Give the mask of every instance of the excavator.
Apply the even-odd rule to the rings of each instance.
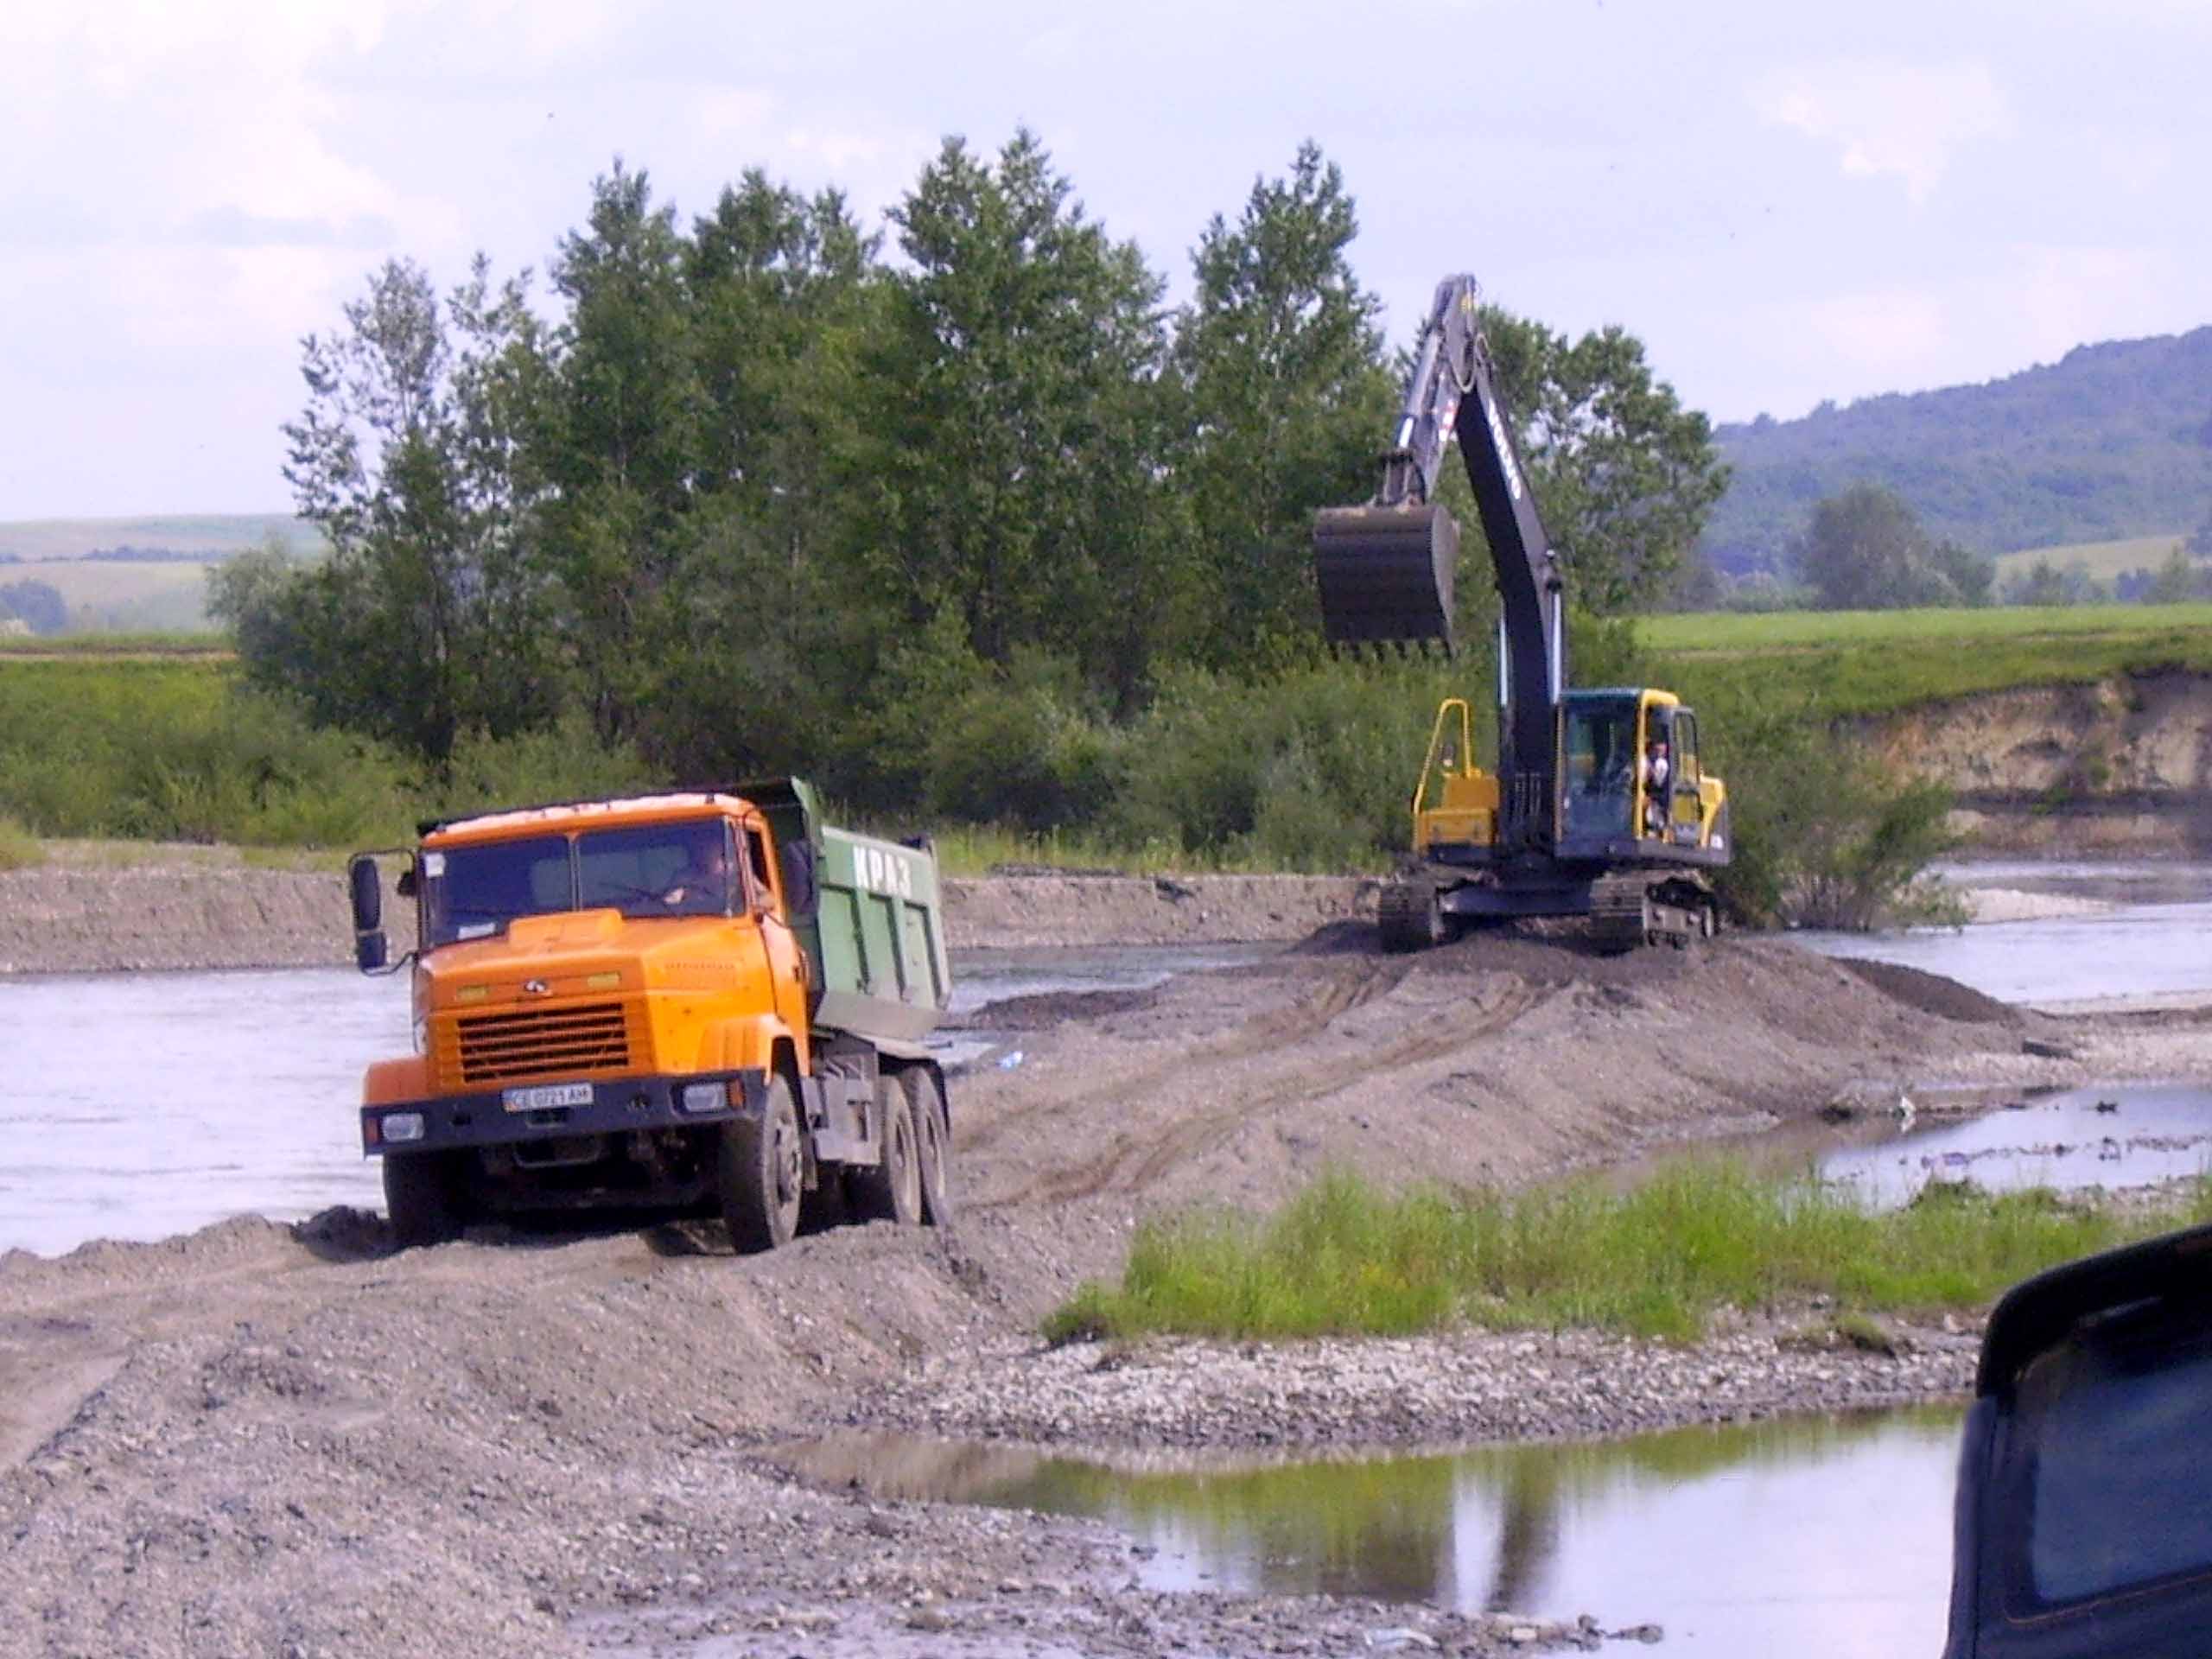
[[[1320,509],[1313,537],[1325,634],[1333,651],[1455,649],[1454,586],[1459,532],[1456,518],[1435,499],[1446,448],[1457,443],[1491,551],[1499,596],[1497,755],[1491,772],[1473,754],[1471,708],[1463,696],[1442,701],[1413,800],[1412,857],[1382,891],[1377,916],[1383,944],[1394,951],[1423,949],[1482,921],[1541,917],[1586,918],[1593,944],[1612,951],[1712,937],[1720,917],[1709,873],[1728,863],[1732,839],[1724,781],[1702,769],[1697,716],[1672,693],[1655,688],[1569,688],[1562,558],[1548,537],[1500,401],[1491,352],[1480,327],[1480,289],[1471,276],[1441,281],[1420,340],[1377,495],[1363,505]]]

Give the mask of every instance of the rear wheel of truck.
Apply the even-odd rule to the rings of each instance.
[[[906,1092],[894,1075],[884,1073],[879,1076],[876,1094],[882,1162],[853,1171],[850,1190],[857,1212],[865,1219],[892,1221],[903,1225],[918,1224],[921,1218],[922,1194],[918,1136]]]
[[[804,1151],[791,1086],[782,1072],[771,1073],[760,1115],[734,1119],[723,1124],[717,1148],[717,1189],[721,1209],[735,1249],[741,1252],[765,1251],[789,1243],[798,1230],[804,1180]]]
[[[913,1066],[899,1074],[916,1132],[921,1216],[928,1224],[942,1227],[950,1223],[953,1211],[950,1192],[950,1141],[948,1113],[941,1082],[927,1066]]]
[[[459,1236],[467,1218],[454,1156],[441,1152],[387,1153],[384,1155],[382,1176],[390,1225],[395,1242],[403,1249],[447,1243]]]

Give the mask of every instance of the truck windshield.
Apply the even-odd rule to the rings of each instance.
[[[1631,832],[1636,760],[1635,747],[1636,707],[1632,700],[1622,699],[1568,705],[1565,724],[1565,794],[1567,831],[1572,835],[1626,835]]]
[[[737,895],[728,828],[717,818],[597,830],[574,836],[547,836],[428,850],[422,855],[424,943],[433,946],[496,935],[518,917],[613,907],[632,918],[728,914]]]

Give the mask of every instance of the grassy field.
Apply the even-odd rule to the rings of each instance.
[[[1416,1332],[1465,1323],[1497,1328],[1590,1327],[1693,1340],[1718,1308],[1764,1309],[1827,1297],[1840,1315],[1977,1306],[2037,1270],[2212,1213],[2212,1185],[2200,1185],[2171,1214],[2122,1217],[2037,1192],[2002,1196],[1937,1187],[1903,1210],[1873,1212],[1852,1195],[1805,1181],[1760,1177],[1727,1162],[1689,1162],[1624,1193],[1592,1179],[1516,1193],[1384,1192],[1347,1173],[1327,1174],[1264,1221],[1231,1211],[1204,1211],[1140,1227],[1119,1287],[1089,1283],[1047,1322],[1048,1337],[1128,1337],[1162,1332],[1241,1338]]]
[[[2028,574],[2037,563],[2045,562],[2062,572],[2079,563],[2091,578],[2108,583],[2122,574],[2143,568],[2155,572],[2185,540],[2177,534],[2023,550],[1994,556],[1999,583]]]
[[[228,638],[203,631],[168,630],[127,632],[91,632],[55,636],[0,636],[0,662],[49,659],[122,662],[168,658],[228,664],[237,657]]]
[[[259,546],[273,535],[303,554],[321,546],[319,533],[303,521],[286,514],[237,514],[0,521],[0,554],[9,554],[26,563],[79,558],[93,550],[124,546],[199,555],[215,560]]]
[[[1796,698],[1830,715],[1878,715],[1912,705],[2028,685],[2092,683],[2117,674],[2171,669],[2212,671],[2212,602],[2168,606],[2119,606],[1664,616],[1639,623],[1638,638],[1669,683],[1687,695]]]
[[[46,583],[59,592],[73,619],[87,611],[105,626],[142,630],[206,631],[212,627],[205,612],[206,575],[213,563],[198,562],[156,563],[92,561],[73,558],[0,564],[0,585],[29,581]]]

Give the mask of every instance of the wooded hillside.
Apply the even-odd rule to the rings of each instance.
[[[1714,439],[1733,470],[1731,486],[1708,521],[1701,546],[1730,575],[1780,569],[1818,500],[1867,481],[1893,490],[1918,513],[1930,534],[1986,552],[2193,531],[2212,514],[2212,326],[2183,334],[2082,346],[2059,361],[1986,384],[1869,398],[1840,409],[1827,404],[1801,420],[1719,426]]]

